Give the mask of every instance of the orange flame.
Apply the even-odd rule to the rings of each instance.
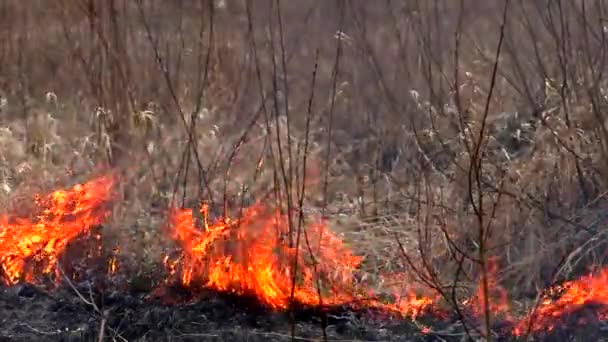
[[[529,331],[533,332],[554,330],[559,321],[559,318],[573,313],[587,305],[597,305],[595,312],[597,319],[604,320],[608,319],[608,268],[604,268],[595,275],[591,274],[582,277],[576,280],[566,282],[547,291],[539,306],[524,318],[518,322],[513,330],[514,335],[522,335]],[[553,300],[549,297],[558,293],[558,298]],[[580,324],[585,324],[585,318],[581,318]]]
[[[532,309],[524,316],[516,316],[511,314],[506,290],[499,285],[496,278],[496,274],[498,270],[496,259],[492,258],[488,264],[488,273],[489,303],[491,314],[495,317],[500,317],[504,320],[512,323],[512,335],[521,336],[529,332],[533,333],[542,331],[547,332],[554,330],[563,319],[583,308],[593,305],[595,319],[602,320],[608,320],[608,267],[595,274],[590,274],[548,289],[540,300],[539,305]],[[484,313],[482,306],[484,295],[480,285],[475,296],[464,301],[464,305],[470,307],[473,314],[477,317],[482,317]],[[580,325],[585,324],[590,316],[578,316],[576,323]]]
[[[208,223],[208,206],[201,204],[202,223],[196,223],[191,209],[172,209],[170,215],[169,236],[181,246],[179,258],[165,257],[164,262],[171,276],[167,281],[176,281],[195,292],[204,288],[243,294],[253,294],[263,303],[275,309],[287,309],[292,298],[302,305],[334,305],[347,304],[361,308],[375,308],[413,318],[431,309],[435,311],[438,296],[419,296],[412,292],[400,293],[408,278],[403,274],[394,275],[400,284],[390,291],[394,298],[390,303],[378,299],[380,294],[370,287],[356,281],[362,257],[355,255],[322,221],[302,226],[298,247],[288,246],[289,217],[276,210],[270,210],[260,203],[247,209],[236,219],[226,218]],[[104,176],[66,190],[58,190],[47,196],[36,196],[35,203],[40,212],[34,220],[20,217],[0,216],[0,282],[9,285],[24,281],[36,284],[41,276],[56,276],[59,257],[64,254],[70,241],[91,231],[91,227],[101,224],[110,213],[106,205],[110,199],[113,177]],[[537,308],[522,316],[511,315],[506,292],[497,280],[498,264],[495,259],[489,259],[487,272],[489,293],[485,293],[479,288],[475,295],[462,303],[477,317],[483,315],[484,296],[488,295],[492,316],[509,321],[513,335],[521,336],[528,331],[534,332],[554,330],[563,318],[593,304],[597,320],[608,320],[608,268],[549,289]],[[118,246],[108,261],[107,272],[113,276],[118,270]],[[432,333],[429,327],[422,327],[423,333]],[[581,317],[577,322],[583,324],[588,317]],[[387,280],[392,275],[384,275]]]
[[[498,270],[498,262],[496,258],[489,258],[487,264],[487,269],[488,301],[490,311],[493,316],[501,316],[504,318],[510,319],[510,307],[507,292],[499,283],[497,278]],[[477,291],[472,298],[465,300],[463,304],[471,307],[473,314],[479,317],[484,315],[484,304],[486,295],[483,290],[482,280],[480,279],[478,283]]]
[[[69,242],[78,236],[89,231],[90,227],[101,223],[110,212],[102,206],[109,198],[109,189],[113,182],[112,177],[101,177],[84,184],[79,184],[68,190],[58,190],[45,197],[37,196],[36,205],[42,211],[34,221],[24,218],[10,218],[5,215],[0,217],[0,280],[8,285],[24,280],[35,284],[37,275],[51,275],[56,269],[58,258],[66,248]]]
[[[349,303],[362,303],[367,307],[381,307],[395,312],[416,314],[432,303],[430,298],[419,298],[409,294],[400,298],[396,304],[384,304],[374,299],[374,293],[369,289],[354,286],[355,274],[362,258],[353,254],[345,245],[320,222],[303,227],[300,248],[290,247],[281,238],[288,234],[288,217],[275,211],[269,211],[259,204],[245,210],[241,217],[235,220],[225,219],[209,225],[206,221],[200,230],[196,227],[190,209],[174,210],[171,216],[171,236],[181,245],[183,252],[178,260],[171,261],[165,259],[168,270],[185,286],[192,288],[205,287],[228,292],[253,294],[262,302],[276,309],[286,309],[289,305],[292,292],[294,300],[302,304],[313,305],[319,304],[321,295],[323,305]],[[206,218],[206,206],[202,212]]]
[[[118,267],[118,256],[121,250],[117,247],[113,249],[112,254],[108,261],[108,268],[107,273],[111,275],[115,275],[117,273]]]

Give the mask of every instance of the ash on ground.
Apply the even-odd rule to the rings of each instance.
[[[323,341],[321,314],[315,309],[296,309],[294,314],[274,312],[258,305],[252,299],[209,292],[206,297],[192,304],[166,304],[138,295],[114,293],[103,296],[92,292],[83,285],[79,288],[82,299],[69,287],[47,292],[27,284],[22,284],[0,289],[0,341],[97,341],[104,314],[106,318],[104,334],[107,341],[291,341],[291,322],[295,322],[295,335],[298,340]],[[386,341],[429,341],[410,321],[388,322],[384,326],[365,321],[357,314],[346,309],[328,311],[327,339],[333,340]],[[101,314],[84,300],[90,302],[92,297]]]
[[[98,341],[100,330],[104,325],[104,341],[292,341],[291,328],[295,327],[296,341],[323,341],[323,317],[326,317],[326,337],[332,341],[467,341],[466,335],[452,325],[427,317],[421,319],[429,330],[425,333],[420,332],[425,326],[404,319],[372,318],[373,314],[354,311],[346,307],[335,307],[324,310],[325,315],[315,308],[296,308],[291,314],[269,310],[259,305],[251,298],[211,292],[192,304],[166,304],[140,294],[112,293],[102,294],[82,284],[75,289],[63,286],[51,293],[27,284],[0,288],[0,341]],[[591,329],[561,329],[559,333],[540,336],[535,340],[552,341],[601,341],[603,336],[608,342],[608,331],[604,331],[600,325],[596,325]],[[497,341],[517,341],[511,337],[497,337]]]

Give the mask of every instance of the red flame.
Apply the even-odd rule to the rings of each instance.
[[[178,258],[164,258],[171,275],[167,282],[176,281],[196,293],[205,288],[255,296],[263,303],[275,309],[287,309],[292,299],[305,305],[336,305],[348,303],[355,307],[380,309],[388,313],[396,313],[413,318],[426,310],[440,311],[437,307],[438,296],[417,295],[412,291],[401,292],[409,285],[406,274],[384,275],[385,279],[399,279],[399,284],[389,292],[394,296],[393,301],[380,301],[378,291],[358,281],[362,257],[356,255],[321,221],[305,224],[301,228],[297,247],[289,246],[286,240],[289,233],[289,217],[259,203],[243,211],[237,219],[225,218],[209,224],[207,220],[207,206],[201,207],[202,225],[196,223],[191,209],[174,209],[170,211],[169,234],[181,247]],[[78,237],[90,232],[92,227],[100,224],[111,213],[105,204],[109,202],[113,177],[101,177],[66,190],[58,190],[47,196],[36,196],[35,203],[40,213],[33,220],[21,217],[0,216],[0,282],[10,286],[22,280],[36,284],[41,276],[56,276],[59,257],[64,254],[69,243]],[[492,317],[512,323],[512,334],[520,336],[527,332],[550,331],[556,328],[561,319],[588,306],[593,306],[597,320],[608,320],[608,268],[550,289],[537,307],[523,317],[511,314],[506,291],[500,286],[497,276],[498,264],[496,259],[489,259],[487,270],[488,294],[484,293],[480,284],[475,295],[462,303],[477,318],[484,314],[483,303],[487,294]],[[112,274],[118,272],[118,246],[107,261],[107,273]],[[583,317],[577,321],[582,324],[590,317]],[[424,333],[430,333],[431,329],[424,327]]]
[[[100,224],[110,212],[102,206],[109,198],[109,190],[112,184],[112,177],[101,177],[84,184],[79,184],[68,190],[58,190],[45,197],[37,196],[36,205],[42,212],[33,220],[22,218],[10,218],[5,215],[0,217],[0,280],[7,284],[13,284],[23,280],[34,284],[38,275],[52,275],[56,270],[57,260],[71,240],[88,231],[91,226]]]
[[[383,304],[376,300],[372,290],[355,286],[355,275],[362,258],[354,255],[345,245],[320,222],[304,226],[299,248],[291,247],[279,238],[288,234],[288,217],[267,209],[259,204],[245,210],[238,220],[225,219],[210,225],[205,222],[200,229],[195,226],[191,210],[174,210],[171,219],[171,235],[181,245],[183,252],[179,260],[167,261],[168,269],[187,287],[205,287],[229,292],[253,294],[264,303],[274,308],[285,309],[290,303],[292,291],[294,300],[303,304],[315,305],[321,302],[326,305],[346,303],[361,303],[367,307],[380,307],[394,311],[417,313],[432,303],[431,298],[419,298],[411,294],[404,296],[394,304]]]
[[[182,246],[182,253],[178,259],[165,261],[171,273],[183,285],[194,290],[201,287],[244,294],[253,294],[264,303],[276,309],[288,308],[295,273],[294,299],[301,303],[312,305],[319,304],[321,294],[323,304],[329,305],[348,303],[368,308],[373,307],[415,318],[421,313],[430,310],[440,312],[435,306],[439,296],[419,296],[410,291],[402,295],[398,295],[407,284],[404,280],[392,292],[396,300],[391,303],[381,302],[374,290],[361,285],[356,285],[355,276],[362,258],[355,255],[321,222],[303,227],[306,233],[299,248],[288,247],[287,243],[278,238],[288,233],[288,217],[266,209],[259,204],[244,211],[238,220],[224,219],[209,225],[205,219],[201,228],[197,228],[190,209],[173,210],[171,217],[171,236]],[[560,287],[564,294],[556,301],[545,300],[535,313],[519,318],[511,313],[506,290],[501,287],[497,278],[498,270],[498,259],[490,258],[487,265],[488,299],[490,312],[494,318],[512,322],[514,335],[521,335],[530,322],[532,331],[553,329],[556,318],[574,311],[578,308],[590,303],[602,304],[606,307],[598,314],[600,319],[608,319],[608,271],[567,283]],[[474,295],[462,303],[474,316],[482,317],[484,313],[483,304],[485,295],[480,282]],[[206,207],[202,207],[202,215],[206,218]]]
[[[500,285],[497,278],[498,270],[498,262],[496,258],[489,258],[487,263],[486,278],[488,290],[488,302],[490,313],[494,316],[501,316],[504,318],[510,318],[510,309],[507,291],[502,287]],[[471,307],[473,314],[479,317],[483,316],[485,311],[484,304],[486,295],[483,289],[482,279],[480,279],[478,283],[476,294],[472,298],[465,300],[463,304]]]
[[[548,331],[555,329],[560,317],[571,314],[584,307],[593,304],[598,306],[595,311],[597,319],[604,320],[608,319],[608,268],[605,268],[596,274],[590,274],[573,281],[566,282],[547,291],[539,306],[524,318],[518,322],[513,331],[515,335],[521,335],[527,332]],[[556,293],[559,298],[555,299],[549,298]],[[580,324],[585,324],[585,318],[581,318]]]

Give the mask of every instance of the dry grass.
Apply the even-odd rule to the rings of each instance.
[[[344,235],[365,257],[370,269],[391,271],[410,270],[426,261],[427,269],[415,272],[448,287],[459,268],[464,269],[457,283],[474,287],[480,265],[473,261],[460,262],[459,252],[476,256],[478,216],[474,213],[469,192],[483,195],[488,255],[500,258],[500,280],[516,297],[529,296],[534,289],[605,263],[604,238],[608,132],[604,119],[608,90],[601,74],[606,71],[605,52],[605,5],[602,1],[511,3],[488,118],[484,117],[502,13],[502,3],[457,2],[380,4],[331,1],[281,2],[207,1],[178,4],[155,1],[113,2],[63,1],[51,6],[9,0],[0,5],[0,45],[7,47],[0,56],[0,93],[3,99],[0,117],[0,204],[14,203],[32,192],[83,179],[106,165],[119,169],[124,177],[109,239],[120,241],[122,252],[138,266],[159,257],[164,208],[172,202],[193,207],[202,199],[211,202],[217,213],[270,193],[278,194],[282,203],[289,196],[295,206],[305,166],[307,170],[305,212],[325,212],[336,231]],[[468,181],[472,150],[480,128],[485,126],[481,189]],[[308,107],[312,95],[311,76],[317,63],[312,110]],[[308,142],[307,165],[301,162]]]

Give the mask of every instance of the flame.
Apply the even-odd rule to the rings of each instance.
[[[550,331],[554,330],[562,317],[565,317],[588,305],[593,305],[597,306],[595,309],[596,318],[600,320],[604,320],[608,319],[608,268],[604,268],[596,274],[589,274],[576,280],[566,282],[548,290],[537,308],[533,310],[516,324],[513,333],[519,336],[524,334],[528,331],[534,332],[543,331]],[[584,325],[586,318],[581,318],[578,323]],[[552,299],[555,295],[557,299]]]
[[[498,270],[498,260],[494,257],[490,257],[487,262],[487,273],[488,301],[490,312],[492,316],[501,316],[506,319],[511,319],[509,301],[507,292],[499,283],[497,278]],[[480,279],[478,282],[477,290],[474,296],[464,301],[463,304],[470,307],[474,315],[478,317],[483,316],[485,311],[484,307],[485,297],[486,295],[483,290],[482,280]]]
[[[608,268],[604,268],[596,274],[589,274],[576,280],[569,281],[546,290],[541,298],[538,306],[534,307],[526,314],[522,316],[516,316],[511,313],[507,294],[505,289],[499,285],[496,276],[498,269],[497,259],[492,258],[488,260],[488,272],[489,304],[492,317],[501,317],[504,321],[511,322],[513,335],[518,336],[524,335],[528,332],[550,332],[559,326],[564,319],[584,308],[593,306],[596,320],[608,320]],[[475,317],[482,317],[484,312],[483,307],[484,292],[481,290],[481,280],[475,296],[464,301],[463,305],[468,306]],[[588,322],[589,316],[579,316],[576,323],[580,325]]]
[[[90,227],[101,223],[110,212],[102,206],[109,198],[109,190],[113,182],[112,177],[104,176],[83,184],[79,184],[68,190],[58,190],[45,197],[37,195],[35,201],[36,206],[40,209],[40,214],[33,220],[22,218],[10,218],[6,215],[0,217],[0,280],[8,285],[24,280],[34,284],[38,275],[50,275],[56,272],[58,258],[73,239],[82,234],[88,232]]]
[[[118,256],[120,252],[120,251],[119,247],[117,247],[112,250],[112,254],[110,257],[108,261],[108,268],[107,273],[110,275],[114,275],[117,273],[118,267]]]
[[[171,217],[171,237],[181,245],[182,255],[173,261],[166,257],[165,262],[170,273],[180,281],[182,285],[194,289],[202,287],[242,294],[253,294],[263,303],[275,309],[286,309],[291,302],[291,297],[300,304],[313,305],[332,305],[348,303],[370,307],[378,307],[395,312],[417,314],[434,302],[429,298],[416,296],[411,293],[398,297],[396,303],[389,304],[380,302],[372,289],[356,287],[354,283],[362,257],[354,255],[322,222],[306,225],[301,234],[300,244],[298,248],[288,246],[286,240],[289,224],[287,215],[283,215],[274,210],[267,210],[260,203],[245,210],[237,220],[223,219],[210,224],[206,221],[207,213],[205,205],[201,210],[204,218],[203,227],[197,228],[190,209],[173,209]]]
[[[180,248],[177,257],[165,256],[163,261],[170,275],[166,284],[176,281],[194,293],[206,289],[253,295],[261,302],[275,309],[284,310],[294,301],[306,305],[337,305],[348,304],[356,308],[374,308],[414,319],[422,313],[432,311],[439,315],[443,312],[438,309],[439,296],[402,290],[404,286],[412,286],[406,274],[382,275],[383,280],[392,279],[398,284],[380,293],[376,289],[357,280],[362,271],[360,267],[362,257],[356,255],[321,221],[303,224],[297,246],[290,246],[287,238],[290,228],[289,216],[259,203],[245,210],[236,218],[223,218],[210,223],[208,219],[208,205],[202,204],[200,208],[201,222],[197,222],[191,209],[170,209],[168,230],[170,238],[177,242]],[[34,201],[39,213],[32,219],[0,215],[0,282],[9,285],[24,281],[37,284],[42,276],[58,276],[58,259],[64,254],[69,243],[78,237],[91,232],[91,228],[102,223],[111,213],[107,205],[110,199],[113,177],[103,176],[65,190],[57,190],[46,196],[36,195]],[[474,295],[461,303],[476,317],[482,317],[484,296],[488,295],[489,307],[493,317],[508,322],[513,335],[520,336],[528,332],[553,331],[568,317],[587,307],[593,307],[596,320],[608,320],[608,267],[599,271],[548,289],[537,307],[524,315],[515,315],[511,312],[506,290],[499,285],[497,259],[490,258],[487,267],[488,294],[482,291],[481,281]],[[107,262],[107,273],[111,276],[118,272],[118,258],[120,247],[116,246]],[[388,291],[393,296],[391,301],[378,299]],[[584,324],[590,317],[574,316],[579,324]],[[431,333],[431,328],[422,326],[422,333]],[[101,235],[97,234],[93,237],[101,242]]]

